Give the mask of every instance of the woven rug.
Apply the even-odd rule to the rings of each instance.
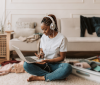
[[[13,73],[9,73],[9,74],[2,76],[0,76],[0,85],[100,85],[100,83],[98,83],[84,79],[72,74],[69,76],[68,77],[67,81],[63,80],[49,81],[51,82],[41,81],[37,81],[27,82],[27,80],[31,75],[32,74],[24,73],[18,73],[20,74]],[[72,60],[74,59],[67,59],[67,61],[65,62]]]

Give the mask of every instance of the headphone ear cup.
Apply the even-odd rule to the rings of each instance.
[[[55,24],[51,23],[50,25],[50,29],[53,30],[56,28]]]

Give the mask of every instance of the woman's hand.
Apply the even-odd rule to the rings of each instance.
[[[40,49],[40,53],[38,54],[35,53],[35,55],[39,58],[44,58],[44,53],[41,47]]]
[[[45,64],[47,62],[36,62],[36,64]]]
[[[44,58],[44,53],[40,52],[39,54],[33,53],[39,58]]]
[[[43,60],[40,62],[35,62],[38,64],[44,64],[50,61],[48,60]]]
[[[46,62],[46,63],[50,61],[48,60],[42,60],[42,62]]]

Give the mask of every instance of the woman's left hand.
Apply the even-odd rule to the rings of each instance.
[[[47,62],[36,62],[36,64],[45,64]]]
[[[46,63],[50,61],[48,60],[42,60],[42,62],[46,62]]]
[[[48,62],[50,60],[43,60],[40,62],[35,62],[38,64],[44,64]]]

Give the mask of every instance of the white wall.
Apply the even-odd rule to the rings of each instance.
[[[11,11],[8,19],[11,20],[13,29],[15,28],[15,22],[19,19],[17,18],[28,17],[44,17],[46,13],[51,14],[57,15],[55,16],[58,18],[75,18],[81,16],[79,15],[90,16],[100,16],[100,0],[6,0],[6,12],[7,14],[10,10]]]
[[[5,8],[4,9],[5,3],[4,5],[4,0],[0,0],[0,19],[2,16],[3,12]]]
[[[0,0],[0,20],[1,20],[5,10],[5,0]],[[1,28],[0,27],[0,29],[1,29]]]

